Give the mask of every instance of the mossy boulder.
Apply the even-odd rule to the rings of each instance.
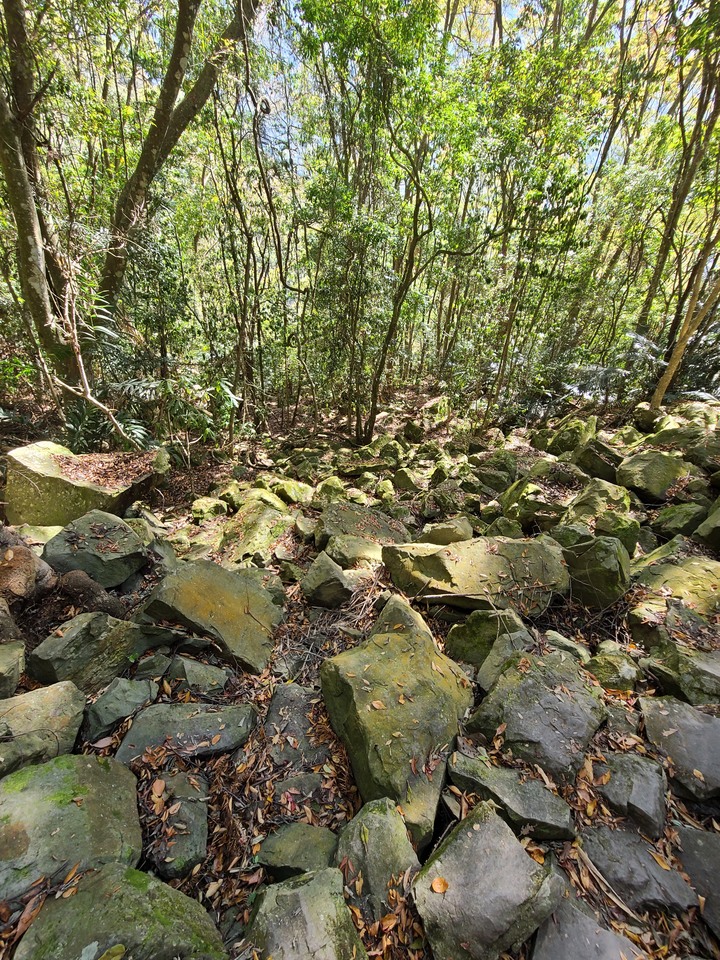
[[[94,510],[71,522],[58,534],[46,543],[43,552],[43,559],[57,572],[62,574],[72,570],[82,570],[103,587],[118,586],[143,567],[147,558],[147,553],[142,541],[130,527],[121,519],[101,510]]]
[[[228,505],[226,501],[215,497],[207,496],[195,499],[191,506],[191,512],[194,522],[199,523],[221,517],[226,516],[228,512]]]
[[[60,445],[46,440],[11,450],[7,455],[7,473],[5,493],[5,512],[8,522],[13,525],[26,524],[45,526],[63,526],[94,509],[116,513],[120,513],[133,502],[143,496],[169,468],[169,461],[166,451],[160,450],[150,462],[139,462],[137,477],[130,483],[121,483],[105,486],[84,479],[86,460]]]
[[[382,561],[382,548],[380,544],[372,540],[348,535],[340,535],[329,538],[325,551],[332,560],[344,569],[355,567],[371,567],[378,564]]]
[[[85,698],[72,681],[64,681],[3,700],[0,709],[0,778],[25,765],[39,763],[62,754],[68,753],[73,749],[83,717]]]
[[[271,486],[272,492],[282,500],[286,504],[300,504],[305,505],[310,503],[313,498],[315,491],[314,487],[299,481],[286,478],[282,478],[275,481],[271,481]]]
[[[547,492],[544,486],[530,477],[524,477],[512,484],[499,498],[500,505],[506,518],[517,521],[526,531],[536,527],[547,531],[559,522],[565,512],[569,496],[563,495],[559,498],[553,493]]]
[[[560,454],[573,451],[579,446],[586,443],[595,435],[597,428],[597,418],[593,416],[583,419],[571,416],[561,421],[550,438],[547,445],[547,451],[556,456]]]
[[[660,502],[666,500],[677,483],[696,470],[692,465],[668,453],[651,450],[633,454],[623,460],[617,470],[617,482],[635,492],[642,498],[652,502]]]
[[[249,560],[261,566],[266,565],[272,557],[274,548],[281,537],[294,526],[294,518],[286,512],[286,506],[278,500],[282,511],[273,506],[269,506],[263,499],[253,497],[245,500],[235,515],[224,524],[221,548],[225,558],[234,563],[239,563]],[[275,496],[267,491],[261,491],[269,496]]]
[[[324,550],[331,537],[344,536],[359,537],[379,544],[405,542],[409,536],[407,529],[401,522],[393,520],[376,510],[355,504],[345,502],[329,504],[323,511],[315,529],[315,543],[318,550]]]
[[[254,673],[261,673],[269,661],[273,648],[273,633],[282,618],[282,611],[275,601],[274,595],[261,584],[257,570],[230,571],[208,561],[201,560],[182,566],[169,575],[155,588],[145,608],[145,613],[156,619],[173,621],[212,637],[219,645],[226,659]]]
[[[670,539],[678,535],[689,536],[694,533],[697,529],[708,517],[708,508],[700,504],[688,503],[672,504],[660,510],[651,523],[651,528],[656,534],[664,539]],[[720,513],[717,520],[720,521]]]
[[[142,839],[137,809],[135,776],[115,759],[66,755],[10,774],[0,781],[0,899],[9,900],[22,895],[42,876],[62,879],[74,864],[81,872],[114,860],[135,866],[142,852]]]
[[[590,476],[601,479],[614,484],[617,478],[617,469],[623,458],[614,447],[596,437],[582,444],[573,451],[572,461]]]
[[[637,519],[630,516],[630,495],[626,489],[601,479],[594,479],[571,501],[563,517],[563,525],[573,525],[579,523],[586,525],[599,536],[613,536],[618,538],[630,555],[635,551],[640,525]]]
[[[450,630],[445,642],[445,651],[453,659],[480,666],[484,663],[498,640],[507,635],[520,634],[522,644],[532,644],[532,637],[528,632],[521,618],[512,610],[489,610],[474,610],[463,623],[454,625]]]
[[[414,840],[423,847],[433,834],[435,814],[442,787],[442,771],[434,769],[444,763],[444,753],[458,732],[458,723],[473,700],[468,682],[458,665],[437,650],[432,635],[421,617],[397,597],[387,603],[367,642],[326,661],[321,669],[322,692],[333,728],[345,744],[363,801],[388,797],[401,805]]]
[[[332,560],[325,551],[321,551],[311,565],[307,573],[301,582],[302,591],[308,602],[317,606],[332,608],[337,608],[350,599],[354,588],[354,583],[339,564]]]
[[[13,696],[17,688],[21,675],[25,668],[25,644],[21,641],[12,641],[10,642],[0,643],[0,700]]]
[[[628,590],[630,583],[630,558],[627,551],[620,541],[612,537],[598,537],[586,542],[581,542],[573,546],[564,548],[563,555],[570,573],[572,597],[591,609],[602,610],[612,605]]]
[[[570,582],[560,546],[548,536],[527,540],[481,537],[444,547],[428,544],[412,544],[390,545],[383,548],[383,561],[396,587],[411,596],[418,596],[435,603],[444,603],[471,609],[506,609],[511,606],[525,615],[536,616],[545,610],[553,596],[567,594]]]
[[[220,934],[203,907],[195,900],[155,878],[121,863],[109,863],[81,878],[75,895],[68,899],[48,899],[21,942],[15,955],[18,960],[111,960],[195,960],[228,960]]]
[[[417,538],[417,542],[430,543],[445,546],[458,542],[466,541],[473,538],[473,527],[468,517],[456,517],[445,521],[426,525],[423,529],[422,534]]]
[[[692,538],[716,550],[720,550],[720,508],[716,503],[713,510],[710,514],[696,529]]]
[[[327,828],[304,823],[291,823],[282,825],[263,841],[257,860],[275,880],[284,880],[297,875],[323,869],[332,865],[337,847],[337,836]]]

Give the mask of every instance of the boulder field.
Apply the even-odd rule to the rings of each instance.
[[[578,960],[675,960],[720,957],[720,432],[720,402],[688,402],[657,414],[640,404],[631,423],[612,431],[577,413],[536,431],[481,435],[420,418],[360,449],[287,440],[265,450],[263,469],[232,462],[196,501],[163,509],[152,491],[168,463],[151,452],[114,471],[111,455],[84,458],[48,441],[13,450],[7,455],[6,526],[0,528],[0,956],[22,960],[360,960]]]

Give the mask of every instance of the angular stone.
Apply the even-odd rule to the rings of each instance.
[[[388,888],[393,880],[399,881],[408,870],[415,872],[420,865],[416,854],[409,840],[405,823],[395,804],[388,797],[366,803],[360,811],[342,830],[337,844],[336,863],[339,867],[342,863],[347,873],[347,886],[353,903],[365,911],[368,916],[377,921],[391,910],[388,901]],[[361,877],[361,894],[357,893],[356,881]]]
[[[473,539],[474,532],[472,525],[466,517],[458,517],[442,522],[426,525],[421,535],[417,538],[417,542],[434,544],[444,546]]]
[[[319,699],[318,691],[293,683],[279,685],[273,696],[264,725],[265,737],[268,744],[268,753],[273,763],[303,769],[316,767],[323,764],[329,757],[330,752],[326,744],[312,742],[309,714],[314,702]]]
[[[563,549],[563,555],[570,573],[572,597],[591,609],[602,610],[610,606],[626,592],[630,584],[630,559],[627,551],[620,541],[612,537],[600,537]]]
[[[494,801],[502,808],[499,812],[516,831],[535,838],[548,840],[573,839],[575,835],[570,806],[538,780],[524,780],[520,771],[495,766],[484,751],[477,757],[469,757],[460,752],[453,753],[448,764],[448,774],[451,780],[460,790],[477,794],[481,799]]]
[[[607,714],[597,694],[587,684],[576,661],[567,654],[556,653],[540,658],[528,654],[517,655],[466,724],[468,731],[480,731],[491,741],[501,724],[507,724],[503,734],[505,748],[511,748],[514,755],[533,763],[538,763],[549,773],[565,781],[572,780],[582,764],[587,746]]]
[[[47,593],[56,585],[57,576],[50,566],[10,532],[5,528],[0,528],[0,555],[3,559],[0,563],[0,599],[5,603],[32,598]]]
[[[699,616],[709,617],[720,611],[720,562],[701,556],[689,556],[687,557],[668,557],[666,562],[659,560],[648,565],[639,572],[635,582],[660,599],[663,610],[669,597],[681,600]]]
[[[146,550],[141,540],[125,522],[109,513],[99,510],[93,510],[70,522],[61,532],[46,543],[43,552],[43,559],[55,570],[61,574],[74,570],[83,570],[95,581],[105,588],[119,585],[144,566],[147,558]]]
[[[617,477],[617,468],[623,459],[612,446],[596,437],[573,450],[572,461],[589,475],[614,484]]]
[[[68,899],[48,899],[18,947],[15,960],[90,960],[120,960],[123,956],[135,960],[228,960],[221,937],[209,916],[198,902],[147,874],[119,863],[109,863],[80,879],[75,896]]]
[[[0,778],[28,764],[35,764],[69,752],[73,749],[82,720],[85,703],[85,697],[72,682],[66,681],[5,699],[2,703],[0,722]]]
[[[531,645],[533,641],[522,620],[511,608],[506,610],[477,610],[472,612],[464,623],[454,625],[449,632],[445,642],[446,653],[453,659],[480,666],[484,663],[497,641],[505,635],[520,634],[524,645]]]
[[[695,530],[693,538],[716,550],[720,549],[720,508],[713,511]]]
[[[246,942],[255,946],[262,956],[276,960],[308,960],[311,956],[315,960],[367,960],[367,954],[356,931],[343,896],[343,875],[337,868],[328,868],[314,873],[305,874],[266,888],[259,901],[246,934]]]
[[[382,547],[376,542],[359,537],[349,536],[334,536],[328,541],[325,552],[337,564],[344,569],[359,566],[367,567],[379,564],[382,560]]]
[[[218,642],[226,658],[233,664],[238,664],[253,673],[262,673],[272,654],[274,630],[282,619],[282,610],[277,606],[271,593],[262,586],[252,570],[232,572],[208,561],[197,561],[179,568],[164,579],[152,593],[144,612],[157,620],[170,620],[211,636]]]
[[[707,507],[692,503],[684,503],[682,504],[672,504],[660,510],[651,525],[654,532],[664,538],[669,539],[678,535],[691,536],[708,516]]]
[[[600,652],[586,662],[585,667],[605,689],[624,693],[634,691],[636,683],[642,679],[642,672],[632,658],[621,650]]]
[[[168,815],[158,846],[153,851],[152,858],[158,873],[164,878],[170,880],[184,877],[198,864],[204,860],[207,850],[208,824],[208,804],[209,796],[207,780],[198,774],[188,775],[182,771],[165,777],[165,789],[162,795]]]
[[[168,680],[179,680],[178,689],[194,689],[204,694],[221,692],[233,675],[232,671],[226,667],[219,667],[197,661],[188,657],[176,656],[170,663],[167,673]]]
[[[650,909],[658,909],[676,913],[684,912],[697,904],[697,898],[691,887],[674,868],[666,869],[653,858],[656,849],[631,828],[612,829],[606,826],[587,829],[582,835],[583,848],[596,867],[623,901],[635,911],[643,912]]]
[[[25,644],[20,641],[0,643],[0,699],[12,697],[16,690],[22,673],[25,667]]]
[[[690,878],[691,883],[698,895],[705,899],[702,916],[715,935],[720,937],[720,894],[717,880],[720,869],[720,834],[696,829],[680,824],[676,828],[680,842],[680,848],[677,852],[677,856]]]
[[[333,728],[346,746],[363,801],[388,797],[401,805],[414,840],[422,846],[431,839],[442,783],[441,763],[458,730],[458,722],[473,701],[468,682],[460,668],[436,649],[432,635],[421,617],[397,597],[387,602],[367,642],[326,661],[321,668],[322,691]]]
[[[406,544],[383,547],[383,561],[397,587],[411,596],[420,595],[426,600],[474,609],[505,609],[511,606],[531,617],[543,613],[554,595],[566,595],[570,582],[559,545],[547,537],[528,540],[480,537],[473,540],[444,547],[428,544]]]
[[[142,852],[141,830],[137,809],[135,776],[121,764],[110,758],[66,755],[13,773],[0,780],[0,899],[6,900],[21,896],[41,876],[63,878],[76,863],[80,872],[111,861],[136,865]]]
[[[286,504],[298,504],[305,505],[310,503],[314,494],[314,487],[300,481],[284,478],[277,481],[271,481],[271,490]]]
[[[333,863],[337,846],[337,836],[327,828],[301,823],[283,824],[263,841],[258,857],[258,863],[265,867],[275,880],[285,880],[296,875],[324,869]]]
[[[720,719],[702,712],[671,697],[650,698],[646,697],[640,699],[648,740],[663,751],[672,761],[673,770],[672,779],[675,787],[681,794],[703,801],[720,795]]]
[[[572,451],[577,447],[588,442],[595,434],[597,427],[597,418],[593,416],[583,419],[571,416],[561,422],[549,442],[547,448],[549,453],[556,455]]]
[[[223,533],[221,547],[224,557],[233,563],[238,563],[249,560],[261,566],[266,565],[271,560],[274,548],[280,538],[294,526],[295,520],[286,510],[285,505],[277,498],[281,510],[269,505],[257,496],[246,498],[235,515],[223,524]],[[258,494],[266,494],[267,498],[275,496],[268,491],[257,491]]]
[[[587,525],[598,536],[609,536],[618,538],[630,555],[634,552],[637,542],[640,525],[637,519],[630,516],[630,497],[628,491],[624,488],[600,479],[594,479],[571,501],[563,518],[563,525],[573,525],[579,523]]]
[[[96,701],[87,708],[83,730],[83,735],[88,741],[93,742],[111,731],[115,724],[131,715],[154,699],[158,692],[158,684],[151,680],[130,680],[116,677]]]
[[[94,694],[129,667],[133,660],[156,641],[151,628],[147,634],[136,624],[116,619],[104,613],[86,613],[78,615],[48,636],[27,658],[27,673],[35,680],[47,684],[70,679],[86,694]]]
[[[559,878],[530,858],[509,828],[487,803],[480,803],[459,823],[431,856],[414,881],[413,897],[435,957],[452,959],[495,960],[500,953],[530,936],[556,907],[562,895],[563,885]],[[431,886],[436,880],[446,881],[447,889],[439,894]]]
[[[641,951],[628,939],[617,934],[603,926],[581,900],[562,899],[551,916],[538,930],[531,960],[577,960],[581,957],[585,960],[637,960],[646,960],[647,955]]]
[[[120,512],[155,484],[159,477],[169,469],[169,461],[166,451],[160,450],[151,463],[144,462],[138,469],[140,474],[131,484],[106,487],[76,477],[82,474],[84,459],[63,446],[46,440],[10,451],[7,455],[8,464],[5,497],[6,503],[5,512],[8,523],[16,526],[25,523],[37,525],[55,525],[63,527],[71,521],[94,509]]]
[[[664,829],[666,812],[665,797],[667,781],[661,764],[651,758],[629,754],[607,754],[607,764],[594,764],[596,782],[609,774],[609,780],[597,787],[599,793],[610,807],[617,812],[634,820],[642,830],[654,839],[660,837]]]
[[[542,530],[548,530],[557,524],[565,513],[569,496],[557,500],[554,493],[547,492],[541,483],[536,483],[532,477],[526,477],[518,480],[499,497],[500,504],[505,515],[509,519],[519,522],[524,529],[530,531],[538,527]]]
[[[670,454],[657,451],[644,451],[625,458],[617,469],[617,483],[634,491],[642,498],[655,502],[666,500],[670,491],[677,482],[694,471],[693,466]]]
[[[336,536],[356,536],[382,544],[404,542],[410,537],[403,524],[369,508],[350,503],[331,503],[323,510],[315,530],[315,542],[318,550],[324,550],[330,538]]]
[[[412,493],[418,492],[421,488],[421,482],[419,477],[416,472],[408,468],[401,468],[394,473],[393,482],[396,489],[403,491],[408,491]]]
[[[350,599],[354,588],[353,582],[347,577],[342,568],[322,550],[313,562],[301,583],[302,592],[311,604],[331,608],[337,608]]]
[[[205,496],[194,500],[191,507],[191,511],[193,518],[196,522],[200,522],[227,515],[228,510],[228,506],[225,501],[215,497]]]
[[[585,646],[578,642],[569,639],[557,632],[549,629],[545,634],[545,641],[552,650],[558,650],[569,654],[581,664],[587,663],[591,657],[589,650]]]
[[[193,703],[165,703],[151,705],[139,713],[117,752],[116,758],[126,764],[140,757],[147,748],[167,744],[183,756],[204,757],[232,751],[244,743],[255,724],[255,712],[249,704],[238,704],[217,708],[212,706]]]

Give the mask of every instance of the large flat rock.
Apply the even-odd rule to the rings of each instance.
[[[333,728],[346,745],[358,787],[364,801],[389,797],[402,806],[411,835],[422,846],[430,840],[442,786],[445,757],[458,731],[458,723],[473,700],[468,682],[459,667],[437,650],[432,635],[420,616],[398,598],[393,598],[386,606],[367,642],[326,661],[321,668],[322,691]]]
[[[143,567],[148,556],[142,541],[126,522],[102,510],[95,509],[72,521],[44,545],[43,558],[54,570],[61,574],[76,570],[82,570],[103,587],[118,586]]]
[[[109,863],[80,879],[76,894],[68,899],[48,899],[21,942],[15,955],[17,960],[119,960],[123,957],[134,960],[226,960],[227,956],[219,933],[207,913],[198,902],[147,874],[121,863]]]
[[[76,863],[81,872],[114,860],[135,866],[142,852],[141,830],[137,809],[135,776],[125,767],[113,759],[84,756],[61,756],[42,764],[17,771],[0,780],[0,901],[21,896],[40,876],[63,878]]]
[[[706,800],[720,795],[720,720],[672,697],[649,698],[645,697],[640,699],[648,740],[663,751],[672,761],[672,780],[676,789],[684,795],[700,800]]]
[[[261,673],[272,655],[274,630],[282,619],[282,610],[274,601],[273,595],[261,585],[256,570],[229,571],[209,561],[201,560],[181,566],[163,580],[153,592],[145,609],[146,614],[156,619],[177,622],[201,633],[208,634],[218,642],[228,660],[253,673]]]
[[[564,564],[560,546],[547,536],[526,540],[482,537],[444,547],[419,543],[384,546],[383,561],[397,587],[411,596],[420,596],[425,600],[468,608],[501,609],[512,607],[529,616],[537,616],[545,610],[554,595],[566,595],[570,586],[570,579]]]
[[[86,698],[71,681],[66,681],[15,696],[2,701],[0,726],[0,778],[28,764],[38,763],[72,751],[82,721]]]
[[[647,955],[636,947],[630,940],[613,932],[599,922],[583,903],[568,898],[563,900],[538,930],[531,960],[625,960],[647,960]]]
[[[718,887],[718,877],[720,873],[720,834],[680,825],[677,829],[681,847],[677,854],[696,892],[705,899],[704,907],[702,913],[703,918],[716,936],[720,936],[720,891]]]
[[[563,881],[530,858],[509,828],[487,803],[480,803],[453,830],[432,855],[413,882],[413,898],[421,916],[435,957],[456,959],[494,960],[513,944],[526,940],[550,914],[561,899],[563,888]],[[436,880],[442,884],[438,891]]]

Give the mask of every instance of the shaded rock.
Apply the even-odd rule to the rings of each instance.
[[[244,743],[254,726],[255,712],[249,704],[237,704],[220,708],[194,703],[165,703],[150,705],[137,715],[132,727],[123,740],[116,754],[117,759],[127,764],[141,756],[148,747],[167,744],[184,756],[203,757],[232,751]]]
[[[442,762],[458,729],[458,722],[472,701],[468,682],[457,665],[437,651],[431,634],[421,617],[395,597],[386,604],[367,642],[326,661],[320,671],[323,695],[333,728],[346,746],[363,801],[389,797],[402,806],[412,836],[418,844],[425,845],[432,835],[436,810],[442,786]]]
[[[337,836],[327,828],[301,823],[289,823],[281,826],[263,841],[257,860],[277,880],[285,880],[296,875],[324,869],[333,863],[337,846]]]
[[[569,590],[569,578],[559,545],[549,538],[541,537],[530,541],[483,537],[444,548],[429,544],[409,544],[384,546],[383,561],[397,587],[411,596],[422,595],[424,599],[474,609],[505,609],[512,605],[522,613],[535,617],[543,612],[554,595],[564,595]]]
[[[596,437],[577,447],[572,453],[572,461],[589,475],[614,484],[617,477],[617,468],[622,460],[621,455],[609,444]]]
[[[5,901],[20,896],[41,876],[63,878],[74,864],[81,871],[112,861],[135,865],[143,849],[137,808],[135,776],[121,764],[110,758],[66,755],[13,773],[0,780],[0,898]]]
[[[170,620],[211,636],[216,640],[230,663],[239,665],[253,673],[261,673],[267,664],[272,653],[274,631],[282,618],[282,612],[269,591],[265,589],[252,570],[232,572],[208,561],[197,561],[192,564],[187,564],[165,578],[153,592],[145,608],[145,613],[158,620]]]
[[[619,649],[600,652],[585,663],[585,667],[605,689],[614,691],[629,692],[634,690],[636,685],[642,678],[642,672],[632,658]]]
[[[158,874],[168,880],[184,877],[198,864],[204,860],[207,852],[208,822],[207,804],[209,799],[208,784],[204,777],[196,774],[188,775],[182,771],[165,777],[165,789],[162,795],[167,813],[166,826],[152,857]]]
[[[342,830],[337,844],[336,865],[346,864],[347,884],[353,902],[375,921],[388,913],[388,888],[393,879],[398,880],[409,870],[416,871],[420,866],[415,852],[409,840],[405,823],[395,804],[388,797],[366,803],[360,811]],[[358,896],[355,881],[362,876],[362,893]]]
[[[454,625],[450,630],[445,642],[445,651],[453,659],[480,666],[484,663],[499,638],[509,635],[520,634],[522,646],[531,645],[533,641],[522,620],[511,608],[506,610],[476,610],[471,613],[464,623]]]
[[[484,535],[491,537],[505,537],[513,539],[523,539],[524,533],[519,522],[501,516],[493,520],[484,532]]]
[[[546,771],[566,781],[572,780],[583,763],[585,749],[606,715],[605,708],[594,691],[587,684],[576,661],[567,654],[557,653],[541,658],[529,655],[516,655],[490,692],[466,724],[468,731],[480,731],[491,741],[501,723],[507,725],[503,733],[505,747],[512,749],[514,755],[533,763],[539,763]]]
[[[579,523],[585,524],[597,535],[616,537],[631,555],[635,551],[640,525],[637,519],[630,515],[630,497],[628,491],[624,488],[600,479],[594,479],[571,501],[563,517],[563,524],[568,525]]]
[[[269,505],[258,496],[247,497],[233,517],[223,523],[221,548],[225,557],[234,564],[249,560],[261,566],[268,564],[272,557],[274,548],[278,541],[295,523],[295,519],[287,513],[285,505],[276,497],[281,510]],[[268,491],[257,490],[256,494],[266,494],[268,498],[275,496]]]
[[[7,741],[0,743],[0,778],[28,764],[35,764],[72,751],[81,724],[85,705],[85,697],[72,682],[66,681],[8,698],[2,702],[0,725],[0,741]]]
[[[76,895],[69,899],[48,899],[18,947],[16,960],[66,960],[70,958],[118,960],[123,956],[135,960],[226,960],[227,956],[219,933],[203,907],[196,901],[147,874],[118,863],[110,863],[79,880]],[[122,945],[124,953],[109,953]]]
[[[324,763],[329,757],[330,752],[326,744],[313,742],[309,715],[314,701],[319,699],[318,691],[292,683],[288,683],[277,687],[272,699],[264,725],[269,755],[275,764],[289,764],[294,767],[316,767]]]
[[[312,563],[307,574],[301,582],[302,591],[308,601],[314,605],[332,608],[338,607],[350,599],[355,585],[345,574],[340,566],[322,551]]]
[[[528,856],[508,826],[492,810],[490,804],[480,803],[459,823],[431,856],[414,881],[413,896],[435,956],[452,959],[493,960],[513,944],[525,940],[550,915],[562,896],[563,885],[559,878],[536,863]],[[447,883],[447,891],[440,894],[432,890],[432,884],[439,877]]]
[[[321,481],[315,489],[312,501],[312,505],[319,508],[326,504],[345,501],[347,494],[345,485],[339,477],[335,476],[330,476]]]
[[[247,941],[255,946],[266,960],[306,960],[310,957],[320,960],[365,960],[367,954],[358,936],[343,897],[343,877],[338,869],[328,868],[314,873],[306,874],[269,887],[262,894],[247,931]]]
[[[595,780],[600,782],[598,792],[613,810],[634,820],[643,831],[653,838],[661,836],[665,823],[665,797],[667,782],[661,764],[649,758],[630,754],[607,754],[607,764],[594,764]],[[606,784],[601,781],[609,776]]]
[[[17,641],[24,642],[24,638],[11,613],[7,602],[4,598],[0,597],[0,643],[5,643],[13,641]]]
[[[403,542],[409,539],[409,534],[403,524],[367,507],[349,503],[331,503],[323,510],[315,529],[315,542],[318,550],[324,550],[331,537],[344,536],[355,536],[381,544]]]
[[[59,589],[73,601],[74,606],[82,608],[83,612],[92,612],[105,613],[118,619],[125,618],[125,606],[119,598],[109,593],[82,570],[73,570],[61,576],[58,582]]]
[[[426,525],[421,535],[417,538],[417,542],[441,545],[449,545],[453,543],[471,540],[474,534],[472,525],[466,517],[457,517],[444,522]]]
[[[640,703],[644,718],[648,740],[672,760],[673,770],[672,779],[676,789],[684,795],[703,800],[720,795],[720,719],[703,713],[698,710],[671,697],[641,698]]]
[[[524,779],[521,771],[495,766],[484,751],[477,757],[469,757],[460,752],[453,753],[448,764],[448,774],[451,781],[461,790],[477,794],[481,799],[495,801],[502,808],[498,811],[517,832],[539,839],[553,840],[574,838],[575,834],[570,807],[539,780]]]
[[[158,693],[158,684],[151,680],[130,680],[116,677],[96,701],[87,708],[83,730],[84,737],[92,742],[110,732],[117,723],[131,715],[154,699]]]
[[[583,419],[571,416],[561,421],[548,443],[547,448],[548,452],[555,455],[573,451],[577,447],[588,442],[596,434],[597,424],[597,418],[593,416]]]
[[[582,835],[583,848],[592,861],[622,900],[634,910],[642,912],[651,909],[658,909],[676,913],[683,912],[697,905],[697,898],[694,891],[675,868],[664,869],[652,855],[657,850],[633,829],[601,826],[585,830]]]
[[[170,657],[160,653],[155,653],[141,660],[138,665],[135,671],[134,678],[139,681],[147,680],[160,681],[165,678],[170,668],[172,661]]]
[[[720,867],[720,835],[679,824],[676,828],[681,846],[677,852],[677,856],[690,878],[691,883],[698,895],[706,899],[701,913],[703,918],[716,936],[720,936],[720,897],[717,880]]]
[[[693,539],[695,539],[714,549],[720,549],[720,508],[713,511],[696,529],[693,535]]]
[[[561,901],[551,916],[538,930],[531,960],[576,960],[581,957],[585,960],[637,960],[645,960],[646,954],[641,951],[628,939],[617,934],[603,926],[582,902],[568,898]]]
[[[102,613],[86,613],[78,615],[48,636],[27,658],[27,673],[35,680],[48,684],[63,680],[71,680],[86,694],[96,693],[130,665],[135,658],[158,641],[152,627],[146,632],[136,624],[119,620]]]
[[[545,634],[545,641],[552,649],[567,653],[583,665],[590,660],[590,652],[585,646],[575,641],[569,639],[557,632],[549,629]]]
[[[232,671],[228,667],[223,668],[200,662],[187,657],[175,656],[171,662],[167,671],[168,679],[180,681],[177,689],[194,689],[202,693],[216,693],[222,690],[233,675]]]
[[[334,562],[344,569],[359,566],[365,567],[379,564],[382,560],[382,549],[379,543],[359,537],[349,536],[334,536],[328,541],[325,552]]]
[[[69,449],[48,441],[36,443],[10,451],[7,455],[8,464],[5,497],[6,505],[5,511],[8,522],[14,525],[27,524],[63,526],[93,509],[97,509],[120,513],[131,503],[149,491],[169,468],[169,461],[166,451],[160,449],[152,461],[142,460],[138,468],[139,474],[133,483],[106,487],[82,479],[84,458],[73,454]]]
[[[631,455],[623,460],[617,470],[617,483],[634,491],[641,497],[653,501],[664,501],[677,482],[691,473],[694,469],[691,465],[672,455],[658,451],[646,451]]]
[[[103,587],[110,587],[119,585],[144,566],[147,556],[145,548],[141,540],[123,520],[101,510],[94,510],[71,522],[61,532],[46,543],[43,552],[43,559],[60,574],[73,570],[82,570]]]
[[[406,491],[414,493],[421,489],[421,482],[419,477],[416,472],[408,468],[404,467],[396,471],[393,477],[393,481],[394,485],[397,490]]]
[[[682,504],[672,504],[660,510],[651,524],[653,531],[664,539],[669,539],[679,535],[690,536],[702,523],[708,516],[707,507],[693,503],[684,503]]]
[[[572,596],[589,608],[601,610],[611,605],[626,592],[630,584],[630,559],[627,551],[620,541],[612,537],[599,537],[587,542],[580,542],[574,546],[563,548],[563,555],[570,573]]]
[[[506,518],[519,522],[524,529],[530,531],[536,526],[545,531],[555,526],[565,513],[569,496],[557,500],[554,493],[549,493],[531,477],[525,477],[518,480],[498,497],[501,507]]]
[[[25,646],[23,642],[17,641],[13,642],[0,643],[0,699],[12,697],[16,690],[25,667]]]

